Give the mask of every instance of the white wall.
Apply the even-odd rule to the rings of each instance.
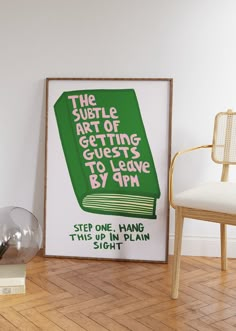
[[[174,77],[173,131],[172,152],[194,145],[210,143],[214,117],[215,113],[230,108],[236,109],[236,45],[235,40],[236,22],[235,18],[236,4],[235,0],[96,0],[7,0],[0,0],[0,140],[0,153],[1,157],[0,170],[0,197],[1,205],[18,205],[31,210],[43,225],[44,186],[45,84],[45,77]],[[218,251],[216,241],[219,235],[218,227],[212,224],[188,221],[184,230],[184,254],[217,255]],[[188,162],[188,166],[175,184],[177,191],[205,178],[219,176],[219,170],[215,164],[212,168],[206,151],[196,155],[197,164],[193,164],[192,157]],[[235,248],[236,231],[230,228],[229,235],[232,248]],[[171,247],[173,236],[173,221],[170,229]],[[183,165],[181,161],[176,169],[182,171]],[[191,179],[190,173],[194,173],[194,180]],[[236,256],[235,249],[230,255]]]

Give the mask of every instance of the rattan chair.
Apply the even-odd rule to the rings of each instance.
[[[236,165],[236,113],[229,110],[228,111],[217,114],[215,118],[213,141],[213,145],[206,145],[192,148],[176,153],[171,163],[169,177],[169,198],[171,206],[175,209],[175,234],[174,255],[172,277],[172,289],[171,296],[174,300],[178,298],[180,267],[181,246],[184,218],[197,219],[204,221],[216,222],[220,224],[221,236],[221,270],[227,270],[226,241],[226,224],[236,225],[236,183],[228,181],[229,165]],[[181,155],[185,153],[198,150],[204,148],[211,148],[212,160],[217,163],[223,166],[222,170],[221,181],[202,184],[198,186],[175,195],[173,193],[173,178],[174,166],[177,158]]]

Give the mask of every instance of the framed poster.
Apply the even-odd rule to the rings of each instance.
[[[45,256],[51,256],[150,261],[166,262],[168,251],[168,223],[169,215],[168,192],[168,174],[170,154],[170,140],[173,79],[122,79],[48,78],[46,81],[47,93],[46,176],[45,181]]]

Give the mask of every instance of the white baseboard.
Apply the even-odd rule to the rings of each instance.
[[[198,256],[219,257],[220,255],[220,238],[216,237],[204,236],[183,236],[182,247],[182,255],[194,256]],[[236,238],[227,238],[227,257],[232,258],[236,258]],[[173,254],[174,248],[174,235],[170,234],[169,239],[169,254]]]

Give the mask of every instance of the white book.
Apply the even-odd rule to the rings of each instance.
[[[26,266],[23,264],[16,264],[12,265],[0,265],[0,295],[9,294],[14,294],[25,293],[25,284],[26,270]]]

